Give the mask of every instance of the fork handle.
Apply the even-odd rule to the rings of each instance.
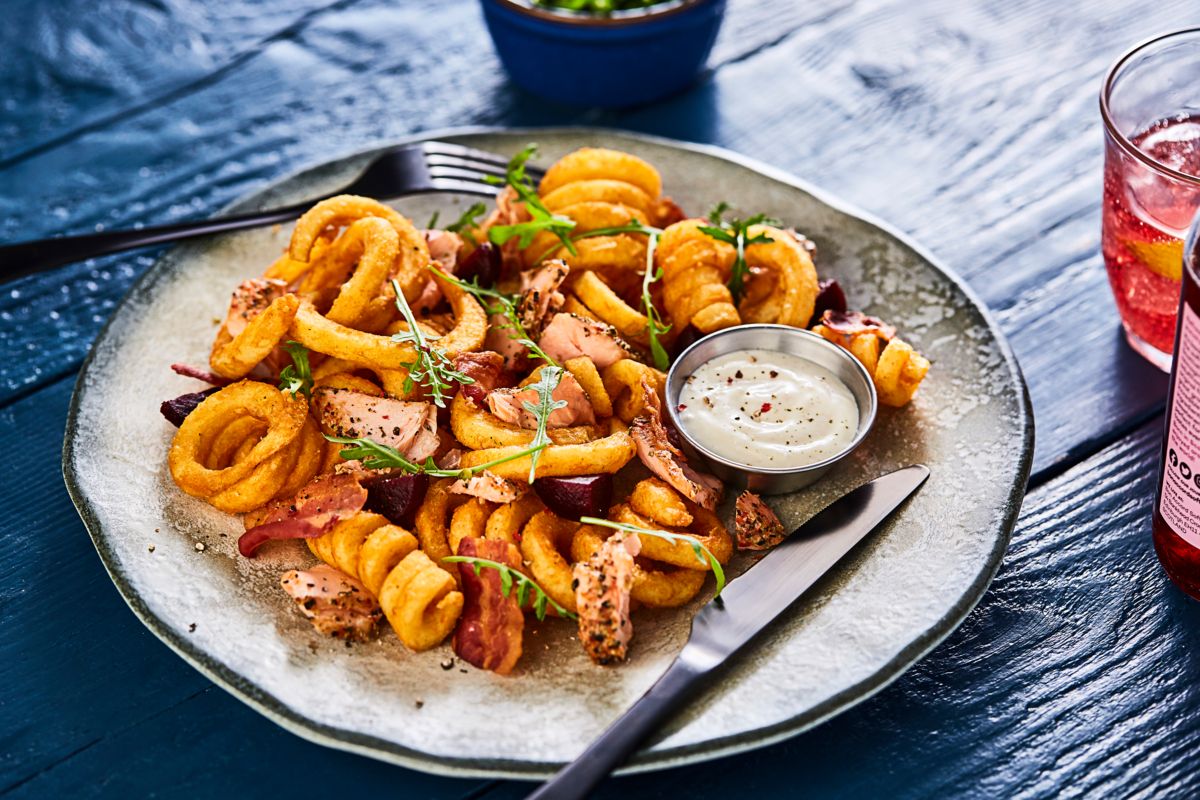
[[[596,786],[614,769],[622,764],[699,686],[703,672],[688,665],[684,660],[677,658],[657,682],[623,715],[619,718],[574,761],[555,774],[552,779],[530,795],[526,800],[577,800],[588,797]]]
[[[245,214],[186,222],[169,225],[21,242],[0,247],[0,282],[5,282],[89,258],[147,246],[212,234],[246,229],[295,219],[311,206],[311,201],[291,206]]]

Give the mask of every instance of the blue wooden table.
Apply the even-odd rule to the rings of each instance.
[[[609,781],[600,797],[885,796],[1194,796],[1200,792],[1200,608],[1171,587],[1157,566],[1149,540],[1149,516],[1166,381],[1123,344],[1098,251],[1101,141],[1096,97],[1104,69],[1125,47],[1146,35],[1196,22],[1194,2],[922,0],[733,0],[707,74],[692,90],[654,107],[609,114],[550,105],[517,91],[499,68],[473,0],[162,0],[9,2],[0,31],[0,230],[2,241],[194,218],[283,173],[375,140],[451,125],[601,124],[726,146],[795,172],[905,229],[966,278],[993,309],[1013,342],[1030,385],[1038,427],[1035,470],[1013,545],[991,590],[958,632],[884,692],[812,732],[766,749],[685,769]],[[529,785],[428,776],[309,744],[259,717],[184,664],[136,621],[109,581],[63,488],[58,455],[75,372],[97,332],[130,283],[156,256],[152,252],[97,260],[0,288],[0,512],[0,793],[7,797],[251,797],[301,790],[313,798],[352,791],[366,796],[499,799],[523,796]]]

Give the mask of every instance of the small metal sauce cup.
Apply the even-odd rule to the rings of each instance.
[[[875,420],[877,408],[877,396],[871,377],[862,364],[847,350],[809,331],[782,325],[753,324],[733,327],[714,332],[696,341],[678,357],[668,373],[665,391],[668,415],[684,441],[690,458],[706,462],[711,471],[726,483],[765,494],[780,494],[798,490],[818,480],[836,463],[851,453],[867,436]],[[679,396],[687,378],[704,363],[719,356],[742,350],[762,350],[782,352],[805,358],[829,370],[844,383],[856,400],[859,414],[858,428],[852,441],[841,451],[821,461],[804,467],[782,468],[755,467],[730,460],[711,451],[692,435],[681,421],[678,414]]]

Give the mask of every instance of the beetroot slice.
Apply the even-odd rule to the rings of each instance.
[[[483,242],[464,260],[460,263],[455,271],[457,277],[461,280],[468,283],[475,282],[482,287],[492,287],[500,276],[502,261],[499,249],[490,242]]]
[[[415,521],[415,516],[425,497],[429,484],[428,476],[421,474],[403,473],[366,479],[362,482],[368,493],[364,509],[385,516],[392,524],[411,529]]]
[[[613,477],[609,474],[566,477],[545,477],[537,479],[533,484],[534,489],[545,504],[558,516],[577,521],[583,516],[604,517],[607,513],[613,496]]]
[[[210,395],[218,391],[222,387],[213,387],[203,391],[185,394],[163,402],[160,406],[160,412],[170,423],[177,427],[181,426],[185,418],[205,399]]]
[[[811,320],[820,321],[826,310],[832,310],[839,313],[844,313],[847,309],[846,299],[843,291],[835,279],[820,280],[818,294],[815,300],[815,305]]]

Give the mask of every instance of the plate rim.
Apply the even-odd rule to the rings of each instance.
[[[957,629],[982,598],[1001,565],[1022,505],[1033,460],[1035,425],[1029,390],[1013,349],[987,306],[961,277],[906,234],[885,221],[787,171],[720,146],[685,141],[616,128],[593,126],[557,126],[535,127],[462,126],[423,131],[366,144],[305,165],[255,187],[215,211],[214,217],[244,205],[250,196],[269,192],[305,173],[364,154],[411,143],[465,135],[577,135],[621,137],[722,159],[804,192],[830,208],[875,227],[922,258],[968,298],[990,333],[1018,391],[1016,423],[1022,431],[1017,474],[1009,489],[1000,533],[984,567],[948,611],[870,676],[793,717],[776,724],[692,744],[639,754],[613,774],[637,774],[707,761],[768,746],[800,734],[874,696],[910,669]],[[66,488],[105,569],[121,597],[146,628],[175,653],[219,687],[275,723],[306,740],[427,773],[460,778],[495,778],[534,780],[550,777],[560,766],[512,759],[463,758],[434,755],[380,738],[314,721],[211,657],[155,616],[128,584],[106,542],[98,515],[78,484],[73,464],[79,412],[92,362],[118,316],[134,299],[144,296],[171,273],[169,268],[180,246],[176,244],[164,252],[131,285],[96,336],[76,378],[67,415],[62,454],[62,468]]]

